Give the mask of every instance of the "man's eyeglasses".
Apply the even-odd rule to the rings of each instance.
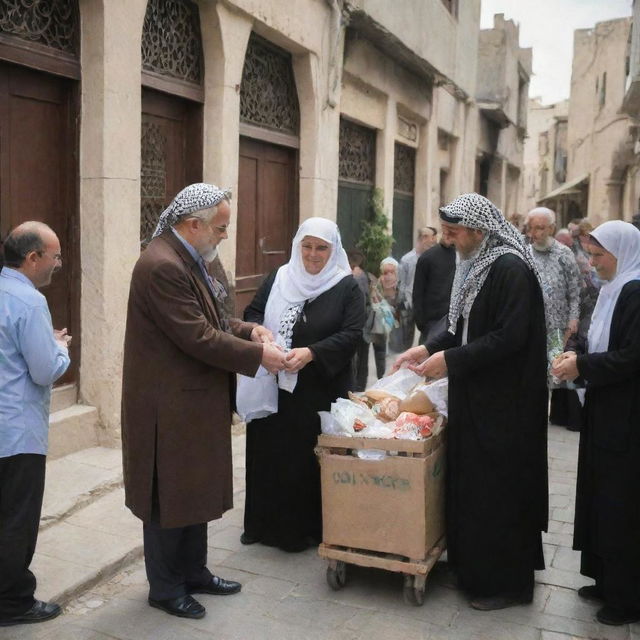
[[[40,257],[45,256],[49,257],[55,261],[60,262],[62,262],[62,255],[59,253],[57,253],[52,256],[48,254],[44,251],[37,251],[37,253]]]

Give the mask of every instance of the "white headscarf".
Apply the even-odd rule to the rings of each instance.
[[[293,326],[305,303],[316,298],[330,289],[347,276],[351,275],[351,270],[346,253],[342,246],[340,234],[337,225],[332,221],[318,217],[311,217],[301,224],[293,240],[290,261],[279,268],[267,301],[263,325],[273,333],[278,343],[285,348],[290,348],[290,339]],[[261,366],[255,378],[240,377],[237,396],[238,411],[245,420],[264,417],[277,411],[277,386],[292,393],[297,383],[298,373],[281,372],[278,376],[278,380]],[[301,243],[305,237],[319,238],[330,244],[331,252],[326,264],[318,274],[307,273],[302,260]]]
[[[590,233],[605,249],[617,258],[617,267],[615,277],[601,287],[592,317],[588,337],[588,352],[593,353],[606,352],[609,347],[610,330],[613,313],[621,290],[631,280],[640,279],[640,231],[630,223],[617,220],[605,222]]]

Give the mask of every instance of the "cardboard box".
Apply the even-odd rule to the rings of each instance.
[[[321,467],[323,524],[323,543],[331,545],[394,554],[414,560],[425,559],[429,551],[444,534],[444,504],[445,448],[443,434],[421,441],[354,438],[319,435],[317,451]],[[379,460],[366,460],[355,457],[351,452],[358,449],[375,449],[398,453]]]

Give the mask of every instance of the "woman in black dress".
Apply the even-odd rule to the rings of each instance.
[[[301,225],[293,241],[290,261],[268,277],[245,312],[244,319],[262,324],[271,330],[277,341],[287,352],[287,369],[276,377],[265,375],[243,380],[238,392],[238,408],[257,395],[264,399],[263,406],[252,406],[254,416],[265,416],[251,420],[247,426],[246,472],[246,496],[243,544],[258,542],[288,551],[301,551],[321,540],[322,531],[319,465],[313,452],[320,429],[319,411],[326,411],[338,397],[345,397],[353,385],[351,361],[361,336],[365,317],[362,293],[352,275],[336,224],[323,218],[310,218]]]
[[[554,364],[553,374],[564,380],[572,380],[579,376],[586,380],[585,425],[581,433],[578,469],[574,539],[574,548],[582,551],[581,573],[595,579],[595,585],[583,586],[577,593],[583,598],[601,602],[602,606],[597,613],[597,619],[604,624],[619,625],[640,621],[640,232],[629,223],[621,221],[608,221],[591,232],[589,248],[590,261],[603,281],[593,314],[586,349],[576,345],[576,352],[565,352]]]

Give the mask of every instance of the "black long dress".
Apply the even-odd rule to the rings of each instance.
[[[460,586],[474,597],[504,596],[528,599],[533,594],[533,570],[544,568],[541,531],[546,529],[548,514],[548,491],[546,437],[547,429],[546,339],[542,293],[534,274],[519,257],[507,253],[495,261],[472,306],[468,322],[468,343],[461,347],[463,323],[461,319],[456,336],[444,332],[426,344],[430,354],[444,349],[449,379],[449,418],[447,448],[446,521],[449,563],[457,570]]]
[[[613,312],[608,352],[577,355],[577,369],[587,383],[585,402],[585,425],[580,437],[574,537],[574,548],[582,551],[581,573],[595,579],[609,606],[640,610],[640,280],[628,282],[622,289]]]
[[[247,426],[246,469],[246,498],[244,522],[245,534],[265,544],[291,551],[307,548],[309,539],[321,541],[322,531],[319,467],[313,451],[321,428],[317,411],[329,410],[330,404],[339,397],[346,397],[353,384],[351,361],[361,337],[365,318],[363,296],[354,278],[350,274],[333,287],[305,305],[303,312],[293,331],[292,347],[310,347],[315,358],[299,372],[294,393],[279,390],[278,413],[250,422]],[[248,321],[263,322],[267,300],[275,277],[275,272],[269,276],[245,311],[244,317]]]

